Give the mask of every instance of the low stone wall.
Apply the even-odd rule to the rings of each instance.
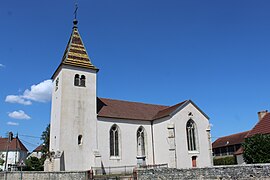
[[[198,179],[202,180],[223,179],[259,179],[270,180],[270,164],[257,164],[253,165],[243,165],[221,166],[217,166],[209,168],[203,168],[181,169],[166,168],[154,169],[138,169],[138,180],[150,180],[156,179],[161,180],[184,179],[194,179],[194,180]]]
[[[0,172],[0,180],[88,180],[88,172],[82,171],[84,172],[45,172],[37,171],[39,172],[29,171],[24,171],[20,172],[18,171],[15,171],[11,172]]]

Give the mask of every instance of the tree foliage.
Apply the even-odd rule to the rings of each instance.
[[[3,165],[5,161],[4,160],[0,158],[0,165],[2,166]]]
[[[246,163],[250,164],[261,163],[270,163],[270,135],[257,134],[253,136],[245,139],[245,141],[243,144],[244,151],[243,156],[244,159]]]
[[[4,157],[2,153],[0,153],[0,166],[2,166],[5,162],[6,161],[2,158]],[[0,172],[2,170],[0,167]]]
[[[23,168],[25,172],[26,171],[43,171],[44,167],[43,169],[43,164],[42,160],[37,158],[38,157],[31,157],[27,159],[26,159],[25,163],[26,167]]]
[[[229,157],[219,158],[215,158],[214,157],[213,162],[215,166],[220,165],[232,165],[237,164],[236,160],[234,156],[227,156]]]
[[[48,155],[49,151],[50,134],[50,124],[48,124],[45,130],[45,131],[42,132],[41,139],[43,142],[42,151],[43,155],[46,155],[44,156]]]

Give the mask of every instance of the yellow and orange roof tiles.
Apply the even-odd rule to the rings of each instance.
[[[77,28],[75,25],[73,28],[73,30],[67,46],[64,54],[62,59],[62,63],[60,64],[68,65],[85,68],[91,69],[98,70],[91,62],[83,43]]]

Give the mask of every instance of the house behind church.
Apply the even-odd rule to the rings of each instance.
[[[243,142],[244,144],[245,139],[251,137],[256,134],[270,134],[270,113],[267,110],[258,112],[258,121],[254,127],[251,130],[231,135],[227,136],[221,137],[214,141],[212,145],[213,153],[214,158],[218,159],[226,157],[235,157],[236,163],[239,164],[243,164],[245,163],[243,157],[244,150],[242,146],[241,146]]]
[[[13,138],[13,133],[11,132],[9,132],[9,137],[7,138],[1,138],[0,136],[0,158],[3,163],[2,166],[0,163],[0,171],[3,170],[3,171],[6,170],[10,171],[13,170],[17,170],[17,168],[18,164],[24,162],[27,156],[28,151],[27,149],[18,137]]]
[[[77,20],[74,20],[74,26],[67,46],[60,64],[52,77],[53,85],[51,116],[50,145],[51,158],[46,161],[45,170],[54,171],[63,171],[88,170],[94,167],[139,166],[158,164],[168,164],[169,167],[176,168],[207,167],[212,166],[212,155],[210,129],[209,118],[193,101],[187,100],[171,106],[158,105],[96,97],[96,78],[98,70],[92,63],[88,55],[78,30],[77,24]]]

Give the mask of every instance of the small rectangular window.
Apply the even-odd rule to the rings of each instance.
[[[82,143],[82,135],[79,135],[78,138],[78,145],[81,145]]]

